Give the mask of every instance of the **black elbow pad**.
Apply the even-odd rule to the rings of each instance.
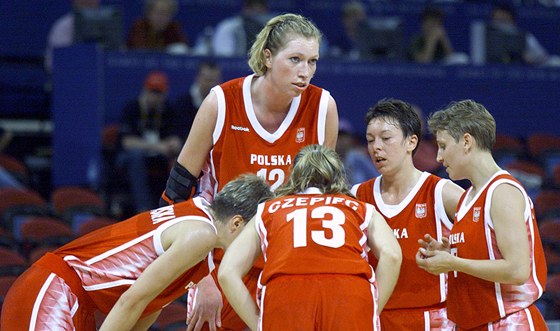
[[[176,161],[172,169],[169,177],[167,181],[165,190],[160,199],[160,206],[164,206],[188,200],[194,196],[197,190],[198,184],[198,179],[193,175],[184,167],[180,163]]]

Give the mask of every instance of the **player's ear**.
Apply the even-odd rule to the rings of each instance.
[[[234,215],[230,220],[230,232],[233,233],[236,231],[237,231],[243,228],[244,222],[243,217],[240,215]]]
[[[265,49],[263,52],[264,55],[265,65],[268,69],[269,68],[272,66],[272,54],[270,50],[269,49]]]

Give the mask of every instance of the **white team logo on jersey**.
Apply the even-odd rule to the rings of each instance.
[[[305,128],[298,128],[297,131],[296,137],[296,141],[297,143],[301,143],[304,142],[305,138]]]
[[[474,207],[473,212],[473,222],[478,222],[480,219],[481,211],[481,207]]]
[[[415,210],[415,214],[416,218],[425,218],[427,215],[427,204],[425,203],[417,203],[416,206]]]

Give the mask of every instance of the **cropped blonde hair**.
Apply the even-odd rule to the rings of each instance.
[[[437,111],[431,115],[428,121],[428,125],[431,132],[435,133],[446,130],[454,139],[457,143],[463,134],[468,133],[474,137],[480,149],[488,151],[492,151],[496,138],[496,125],[495,120],[488,110],[482,104],[469,99],[450,103],[445,109]]]
[[[295,36],[302,36],[306,38],[316,38],[319,44],[322,38],[322,34],[315,24],[308,19],[300,15],[289,13],[277,16],[269,20],[262,30],[258,34],[249,52],[249,58],[248,63],[251,68],[257,75],[261,76],[265,74],[267,70],[264,50],[268,48],[273,55],[279,51],[284,48],[288,41]]]

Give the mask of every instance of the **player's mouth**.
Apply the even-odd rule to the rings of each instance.
[[[308,84],[304,82],[300,82],[298,83],[294,83],[293,85],[297,87],[300,90],[305,90],[307,88]]]

